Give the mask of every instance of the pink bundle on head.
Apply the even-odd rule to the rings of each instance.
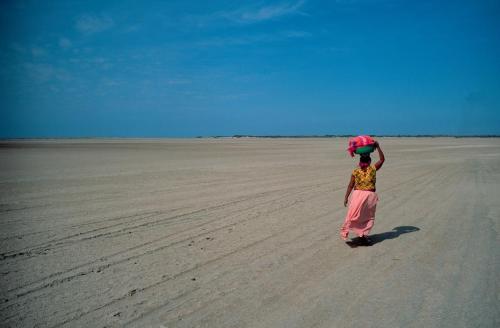
[[[352,138],[349,139],[349,146],[347,150],[350,153],[351,157],[354,157],[354,153],[356,152],[356,149],[367,146],[373,145],[375,144],[375,140],[369,136],[367,135],[362,135],[364,136],[359,136]]]

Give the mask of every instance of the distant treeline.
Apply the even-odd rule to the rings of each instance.
[[[356,135],[347,134],[343,135],[243,135],[221,136],[209,136],[209,138],[338,138],[355,137]],[[373,137],[401,137],[424,138],[437,138],[441,137],[464,138],[499,138],[500,135],[449,135],[445,134],[437,135],[427,135],[423,134],[421,135],[401,134],[396,135],[370,135]],[[196,138],[205,138],[207,137],[199,136]]]

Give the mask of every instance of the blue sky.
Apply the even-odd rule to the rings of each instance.
[[[0,47],[0,95],[2,99],[0,127],[0,137],[107,137],[182,137],[243,134],[263,135],[334,134],[500,134],[500,1],[354,0],[323,1],[315,0],[250,1],[49,1],[0,1],[1,42]]]

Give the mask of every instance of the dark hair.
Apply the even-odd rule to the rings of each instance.
[[[371,162],[371,158],[370,155],[361,155],[360,158],[360,163],[369,163]]]

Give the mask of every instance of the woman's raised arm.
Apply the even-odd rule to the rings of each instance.
[[[378,142],[375,142],[375,147],[377,148],[379,156],[379,160],[375,165],[376,170],[379,170],[382,166],[385,161],[385,157],[383,152]]]

